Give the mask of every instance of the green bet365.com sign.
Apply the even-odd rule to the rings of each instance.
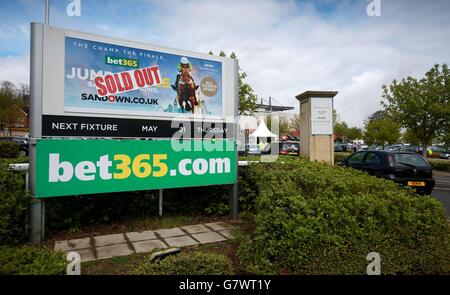
[[[186,140],[182,141],[160,140],[156,141],[126,140],[62,140],[42,139],[37,141],[36,184],[36,197],[45,197],[142,190],[223,184],[230,184],[237,182],[236,143],[232,140]]]

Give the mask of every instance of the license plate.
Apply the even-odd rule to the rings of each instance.
[[[414,181],[408,181],[408,186],[418,186],[423,187],[425,186],[425,182],[421,181],[418,182]]]
[[[298,154],[294,152],[290,152],[289,155],[296,155]]]

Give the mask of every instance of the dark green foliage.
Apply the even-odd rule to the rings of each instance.
[[[17,158],[19,155],[20,146],[16,143],[12,142],[0,142],[0,157],[9,158]]]
[[[18,162],[22,162],[21,159],[10,160],[2,159],[0,161],[0,244],[14,244],[23,241],[27,238],[28,232],[27,220],[28,212],[29,195],[25,193],[25,188],[24,173],[10,172],[6,170],[9,163]]]
[[[443,171],[450,172],[450,161],[448,160],[433,160],[428,162],[430,163],[430,164],[434,170],[438,170]]]
[[[254,231],[242,238],[238,255],[247,271],[254,273],[338,274],[365,274],[367,265],[366,257],[369,252],[378,252],[381,256],[382,264],[381,269],[383,274],[423,274],[446,273],[450,272],[450,228],[441,203],[431,197],[420,197],[390,181],[376,178],[356,170],[338,167],[297,158],[290,161],[250,165],[246,174],[251,177],[247,182],[247,197],[254,189],[255,201]]]
[[[11,247],[9,246],[0,246],[0,275],[48,275],[65,274],[66,270],[67,262],[65,259],[63,254],[45,248],[34,246]]]
[[[148,257],[132,271],[132,274],[139,275],[228,275],[232,274],[232,269],[231,262],[227,256],[221,254],[197,252],[191,253],[182,253],[174,256],[170,256],[162,260],[158,260],[154,262],[150,262]]]
[[[118,222],[138,217],[155,216],[158,214],[158,190],[153,191],[143,191],[97,194],[93,195],[57,197],[46,199],[46,225],[51,229],[66,229],[77,230],[83,226],[102,223]],[[228,191],[226,186],[207,186],[203,187],[198,187],[164,190],[163,200],[164,214],[200,214],[223,215],[228,214],[228,202],[227,195]]]

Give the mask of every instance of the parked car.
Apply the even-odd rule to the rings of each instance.
[[[345,152],[346,150],[346,146],[345,144],[335,143],[334,146],[334,152]]]
[[[440,154],[445,152],[447,150],[441,147],[435,146],[429,146],[427,150],[427,157],[434,158],[440,158]]]
[[[362,151],[354,154],[339,163],[339,165],[349,167],[367,172],[371,175],[378,177],[392,180],[397,183],[407,186],[414,187],[418,193],[425,194],[431,194],[435,184],[435,181],[432,176],[432,169],[428,162],[419,154],[411,152],[399,152],[377,151]]]
[[[23,157],[24,156],[28,156],[29,154],[29,142],[27,138],[14,136],[9,136],[11,137],[0,137],[0,141],[7,142],[13,142],[18,144],[19,146],[19,156]]]
[[[260,147],[256,144],[246,144],[245,147],[245,155],[261,155],[261,151]]]
[[[410,152],[421,153],[421,151],[420,147],[412,145],[408,145],[410,146],[405,146],[401,148],[400,147],[400,151],[406,152]]]
[[[403,147],[404,146],[399,144],[395,144],[393,145],[389,145],[384,148],[385,151],[400,151]]]
[[[353,145],[350,143],[343,143],[337,142],[334,144],[334,148],[335,152],[349,152],[353,150]]]
[[[280,142],[280,144],[279,153],[282,155],[296,155],[296,156],[300,155],[300,143],[296,141],[282,141],[284,142]]]
[[[382,146],[372,145],[370,146],[369,146],[368,150],[383,150]]]
[[[440,158],[443,159],[449,159],[450,161],[450,150],[446,150],[440,153]]]

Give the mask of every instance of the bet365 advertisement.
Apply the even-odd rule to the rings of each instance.
[[[143,190],[235,183],[237,179],[236,150],[236,142],[232,140],[190,140],[178,141],[164,140],[152,141],[130,140],[65,140],[39,139],[37,143],[37,157],[36,194],[36,198],[71,195]]]
[[[78,112],[158,116],[189,116],[200,114],[204,117],[223,117],[222,86],[222,63],[217,61],[122,46],[65,36],[65,77],[64,100],[65,111]]]

